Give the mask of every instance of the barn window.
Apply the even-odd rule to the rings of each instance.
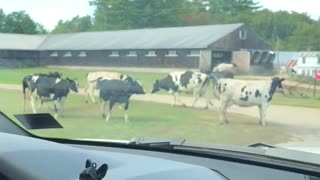
[[[58,52],[54,51],[56,52],[53,52],[49,55],[52,57],[57,57],[58,56]]]
[[[177,56],[177,54],[175,50],[169,50],[167,56],[171,56],[172,57]]]
[[[149,52],[145,55],[150,57],[153,56],[157,56],[157,55],[156,51],[147,51]]]
[[[87,52],[81,51],[78,56],[81,57],[86,57],[87,56],[86,53]]]
[[[225,55],[221,52],[214,52],[213,55],[214,58],[221,58]]]
[[[247,31],[243,30],[240,30],[239,33],[239,37],[242,41],[243,40],[247,39]]]
[[[302,59],[302,63],[305,64],[306,62],[306,58],[304,56]]]
[[[305,76],[305,69],[302,70],[302,75]]]
[[[189,55],[187,56],[200,56],[200,50],[191,50]]]
[[[126,55],[129,56],[137,56],[137,55],[136,51],[128,51],[130,52]]]
[[[112,51],[110,55],[110,56],[114,57],[118,57],[119,56],[119,52],[117,51]]]
[[[62,56],[67,57],[72,57],[72,56],[71,52],[67,52]]]

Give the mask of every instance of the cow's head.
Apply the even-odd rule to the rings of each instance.
[[[156,80],[153,86],[153,88],[151,92],[151,93],[155,93],[160,90],[160,85],[159,80]]]
[[[145,92],[141,82],[137,80],[132,81],[134,82],[130,82],[130,84],[132,88],[132,92],[135,94],[145,94]]]
[[[75,79],[71,79],[67,78],[66,80],[67,80],[69,85],[69,89],[77,93],[79,88],[79,85],[77,80]]]
[[[81,173],[79,177],[79,180],[100,180],[104,178],[106,174],[108,169],[108,165],[106,164],[101,165],[97,170],[96,167],[96,163],[93,163],[88,159],[86,162],[85,168]]]
[[[272,79],[271,86],[270,90],[272,94],[276,91],[283,93],[284,89],[283,90],[282,82],[286,79],[278,77],[273,77]]]
[[[62,73],[56,72],[49,72],[49,76],[51,77],[60,78],[62,77]]]

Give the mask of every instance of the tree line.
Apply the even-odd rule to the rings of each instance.
[[[275,48],[277,47],[281,50],[295,51],[316,50],[320,50],[320,19],[315,20],[306,14],[294,12],[281,11],[273,12],[262,7],[258,2],[251,0],[89,0],[87,6],[93,6],[95,10],[92,16],[88,15],[82,17],[76,16],[69,20],[60,20],[55,27],[50,33],[65,33],[95,31],[114,30],[131,29],[182,26],[208,25],[213,24],[244,23]],[[0,10],[0,31],[5,32],[30,33],[44,33],[45,31],[42,25],[34,22],[32,23],[26,20],[22,21],[20,16],[24,17],[24,19],[32,19],[24,12],[17,12],[23,15],[14,14],[14,18],[6,23],[2,23],[3,16]],[[10,21],[17,26],[15,23],[28,22],[30,27],[25,30],[10,26]],[[8,14],[5,20],[12,15]]]

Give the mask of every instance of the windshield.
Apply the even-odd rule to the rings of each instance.
[[[64,129],[51,129],[29,130],[34,134],[46,137],[53,137],[71,139],[92,139],[129,140],[135,137],[169,138],[182,139],[193,142],[240,146],[247,146],[254,143],[261,143],[288,148],[297,147],[301,150],[312,147],[320,147],[320,42],[319,1],[308,0],[291,2],[293,1],[237,0],[92,0],[76,0],[43,2],[36,0],[25,1],[21,0],[1,1],[0,13],[0,110],[20,123],[13,115],[27,113],[50,113],[62,125]]]

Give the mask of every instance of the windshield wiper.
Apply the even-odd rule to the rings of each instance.
[[[257,148],[259,147],[264,148],[277,148],[277,147],[270,145],[262,143],[256,143],[248,145],[248,147],[252,147]]]
[[[181,139],[165,138],[151,138],[135,137],[137,138],[132,138],[130,142],[127,144],[132,145],[145,146],[152,147],[156,147],[170,149],[174,149],[175,146],[179,146],[183,145],[186,141],[185,139]]]

